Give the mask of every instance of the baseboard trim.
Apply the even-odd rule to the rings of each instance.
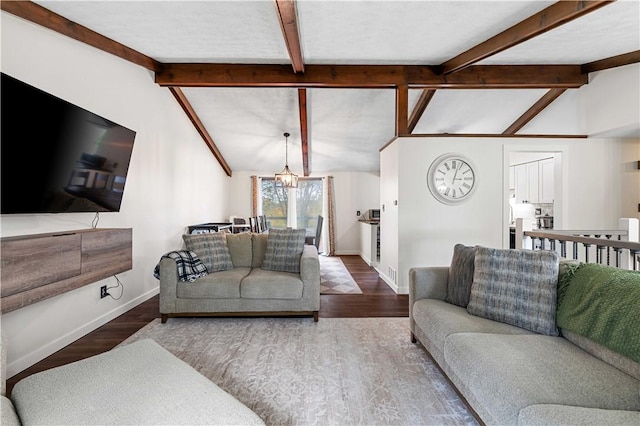
[[[7,364],[6,369],[6,377],[10,378],[41,361],[52,354],[65,347],[110,321],[125,313],[140,304],[159,294],[159,287],[158,287],[147,292],[87,323],[79,327],[63,336],[48,343],[16,360]]]

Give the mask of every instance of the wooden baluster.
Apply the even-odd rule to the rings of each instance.
[[[550,239],[550,249],[553,251],[557,250],[556,249],[556,240],[554,239]]]
[[[596,245],[596,263],[600,263],[600,265],[603,261],[603,251],[605,247],[601,245]]]
[[[620,267],[621,253],[621,249],[617,248],[614,248],[615,256],[615,264],[616,268],[618,268]]]
[[[578,244],[577,242],[573,242],[573,256],[572,256],[574,260],[577,260],[578,258]]]
[[[560,242],[561,247],[560,251],[561,255],[562,258],[566,258],[566,241],[562,240]]]
[[[591,245],[592,244],[584,243],[583,244],[585,248],[585,263],[589,263],[589,249]]]

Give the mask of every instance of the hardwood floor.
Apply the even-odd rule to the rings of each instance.
[[[379,277],[377,272],[366,264],[358,255],[340,256],[343,262],[363,292],[361,295],[321,295],[319,318],[351,317],[387,317],[408,316],[408,295],[398,295]],[[48,357],[29,368],[7,380],[7,395],[19,380],[32,374],[92,356],[110,350],[135,333],[155,318],[159,318],[159,296],[155,296]]]

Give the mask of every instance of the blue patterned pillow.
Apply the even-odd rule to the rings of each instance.
[[[183,235],[183,240],[187,249],[197,254],[209,273],[219,271],[232,269],[233,265],[230,253],[226,241],[226,237],[224,233],[220,232],[189,235],[188,233]]]
[[[477,247],[475,255],[475,268],[469,303],[466,310],[471,314],[521,327],[537,333],[555,336],[560,335],[556,326],[557,292],[559,257],[555,252],[542,250],[496,249]]]
[[[296,273],[300,273],[300,260],[304,248],[306,229],[270,229],[268,234],[267,243],[262,269]]]
[[[449,266],[447,293],[444,301],[466,308],[469,302],[470,294],[474,275],[475,247],[471,246],[466,246],[462,244],[455,244],[454,251],[450,267]]]

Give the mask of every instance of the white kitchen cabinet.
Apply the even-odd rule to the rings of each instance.
[[[528,195],[527,202],[532,203],[539,203],[539,161],[535,161],[527,164],[526,163],[527,169]]]
[[[526,164],[521,164],[514,166],[515,195],[516,202],[521,203],[526,201],[528,197],[528,187],[527,168]]]
[[[554,158],[539,160],[539,203],[554,203]]]
[[[510,175],[513,168],[513,187],[515,190],[515,198],[517,203],[527,202],[530,203],[553,203],[554,195],[554,157],[542,160],[529,162],[512,166],[510,168]]]

